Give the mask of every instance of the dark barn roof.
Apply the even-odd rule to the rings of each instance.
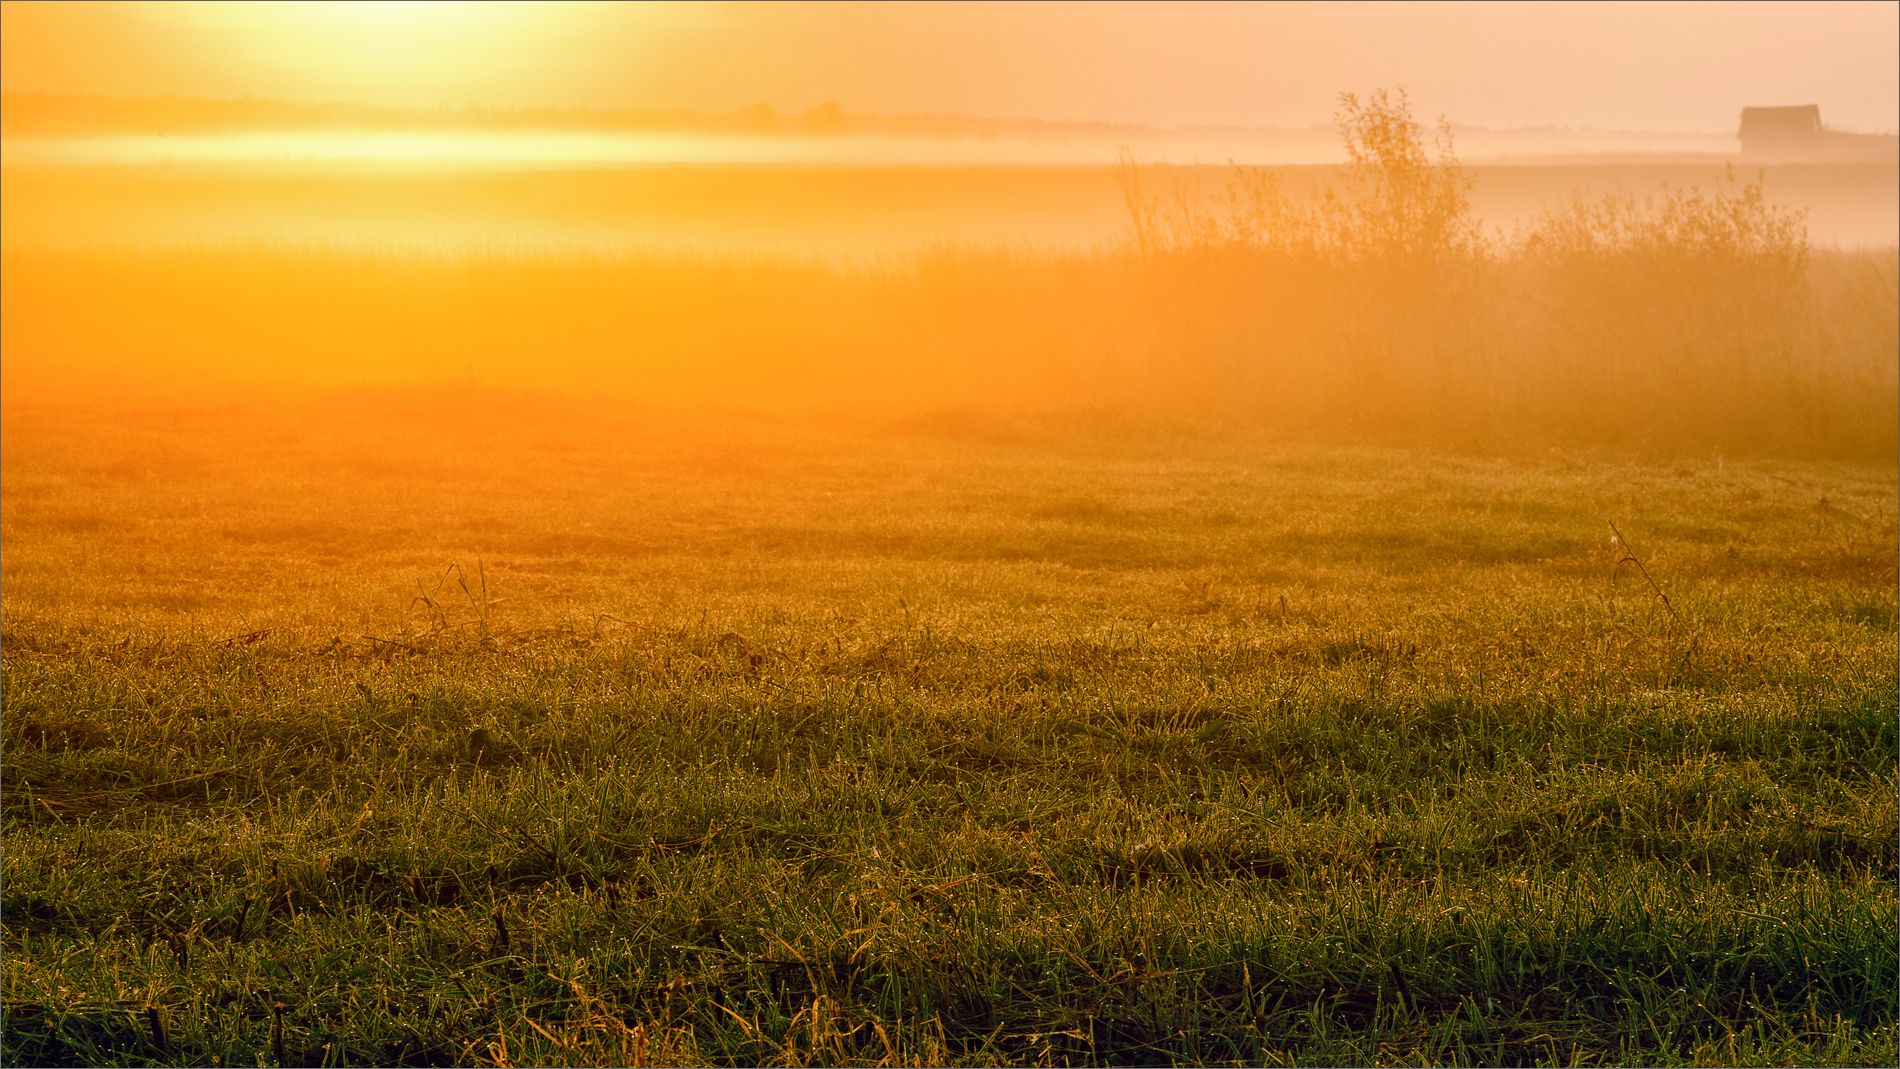
[[[1771,107],[1746,107],[1742,110],[1739,134],[1744,140],[1757,136],[1773,137],[1815,134],[1822,130],[1819,105],[1800,105]]]
[[[1871,134],[1829,130],[1822,123],[1819,105],[1746,107],[1742,110],[1739,132],[1740,147],[1744,157],[1756,160],[1780,162],[1884,162],[1893,160],[1900,149],[1900,140],[1891,134]]]

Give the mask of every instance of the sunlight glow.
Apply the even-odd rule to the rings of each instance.
[[[346,95],[409,104],[457,104],[466,100],[470,89],[495,80],[545,82],[557,75],[561,49],[556,39],[589,5],[554,3],[472,2],[468,0],[338,0],[334,2],[293,1],[275,4],[194,4],[190,16],[232,42],[241,42],[255,66],[309,87],[302,96]]]
[[[733,1065],[1491,1064],[1896,1065],[1900,587],[1900,151],[1900,4],[813,0],[573,3],[0,1],[0,1064]]]

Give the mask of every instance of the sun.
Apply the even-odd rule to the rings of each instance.
[[[470,0],[329,0],[301,6],[319,10],[328,17],[346,20],[360,20],[373,24],[422,19],[462,19],[478,13],[479,9],[492,6],[514,6],[510,5],[491,5]]]
[[[220,30],[221,38],[241,47],[243,61],[255,68],[259,83],[282,85],[288,95],[398,104],[457,104],[482,97],[487,83],[500,73],[517,82],[548,65],[547,50],[528,47],[543,31],[573,19],[573,5],[447,0],[297,0],[281,3],[198,4],[197,17]],[[553,78],[555,70],[540,70],[541,77]]]
[[[327,23],[326,35],[339,33],[351,36],[356,47],[400,52],[419,47],[431,52],[431,46],[453,42],[465,46],[472,38],[485,40],[510,27],[517,27],[535,17],[533,4],[486,3],[475,0],[328,0],[296,6],[297,22],[308,22],[313,29]]]

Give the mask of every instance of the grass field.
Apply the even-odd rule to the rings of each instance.
[[[1893,1064],[1896,1054],[1896,473],[1891,460],[1813,462],[1571,448],[1512,452],[1303,444],[1203,422],[950,411],[890,420],[696,419],[644,410],[422,392],[254,410],[12,408],[4,416],[4,1060],[10,1064],[1114,1063]],[[1670,604],[1623,558],[1632,544]]]

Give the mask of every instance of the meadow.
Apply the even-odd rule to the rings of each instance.
[[[0,811],[0,1054],[8,1064],[1891,1064],[1900,1056],[1898,915],[1900,258],[1892,247],[1825,248],[1753,178],[1554,201],[1504,236],[1479,224],[1467,175],[1383,95],[1347,104],[1339,185],[1307,186],[1256,168],[1182,186],[1178,169],[1124,168],[1119,239],[1072,248],[957,242],[839,259],[828,252],[219,241],[11,243],[1,250]],[[346,181],[282,200],[284,214],[347,205],[365,187]],[[43,193],[9,175],[8,232]]]
[[[1895,1057],[1895,487],[1890,463],[1323,446],[1208,425],[949,413],[884,422],[704,421],[452,394],[244,414],[10,412],[5,422],[5,1046],[10,1064],[1163,1063],[1889,1064]],[[1633,546],[1669,601],[1620,561]]]

